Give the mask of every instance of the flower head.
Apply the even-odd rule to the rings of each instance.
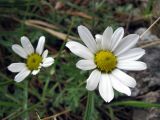
[[[113,88],[116,90],[129,96],[131,95],[131,92],[130,87],[132,88],[136,86],[136,82],[135,79],[123,72],[127,70],[132,71],[137,71],[144,70],[147,68],[145,63],[137,60],[142,57],[145,53],[145,51],[141,48],[133,48],[136,44],[139,39],[139,35],[135,34],[131,34],[123,38],[124,34],[124,30],[121,26],[113,32],[113,30],[111,27],[107,27],[103,33],[102,35],[98,34],[94,38],[90,32],[87,28],[82,25],[78,27],[78,32],[80,37],[86,46],[74,41],[71,41],[67,42],[66,46],[70,49],[71,52],[78,56],[82,58],[82,60],[79,60],[76,64],[76,65],[79,69],[86,70],[93,70],[87,80],[87,83],[86,88],[91,91],[96,89],[98,85],[99,92],[101,96],[106,102],[110,102],[114,97],[114,92]]]
[[[47,57],[48,53],[48,50],[46,50],[43,52],[45,41],[45,37],[43,36],[40,37],[39,40],[36,50],[35,51],[32,45],[27,37],[23,36],[22,38],[21,36],[21,40],[22,48],[20,45],[16,44],[12,45],[12,50],[21,57],[25,59],[26,60],[25,63],[20,62],[16,63],[12,63],[12,64],[8,66],[8,70],[10,70],[12,72],[18,72],[14,79],[16,82],[20,82],[26,78],[30,73],[34,75],[38,74],[42,66],[43,67],[48,67],[54,63],[54,59],[51,57]]]

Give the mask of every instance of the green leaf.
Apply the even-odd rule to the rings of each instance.
[[[4,106],[9,107],[19,106],[17,103],[11,102],[0,101],[0,106]]]
[[[146,102],[140,101],[123,101],[119,102],[115,102],[109,105],[114,106],[128,106],[142,108],[148,108],[155,107],[160,108],[160,104]]]
[[[88,94],[87,100],[87,104],[85,113],[84,120],[92,120],[94,109],[94,93],[89,91]]]

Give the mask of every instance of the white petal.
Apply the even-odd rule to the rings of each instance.
[[[144,62],[136,61],[132,61],[122,60],[124,61],[119,61],[117,67],[120,69],[127,70],[136,71],[145,70],[147,67],[145,63]]]
[[[136,82],[134,78],[128,75],[122,71],[118,69],[115,69],[112,73],[120,82],[126,86],[134,88],[136,86]]]
[[[102,46],[103,49],[106,50],[110,50],[111,46],[111,39],[113,32],[113,31],[112,27],[107,27],[103,33]]]
[[[17,54],[23,58],[27,58],[27,54],[23,48],[19,45],[18,44],[14,44],[13,46],[12,44],[12,50]]]
[[[40,56],[42,54],[44,47],[45,41],[45,37],[43,36],[42,35],[39,39],[39,40],[36,50],[36,54],[37,52]]]
[[[54,63],[54,59],[52,57],[48,57],[44,59],[43,62],[42,66],[44,67],[48,67],[52,65]]]
[[[10,70],[12,72],[19,72],[23,69],[26,68],[26,64],[24,63],[13,63],[8,66],[8,70]]]
[[[98,43],[102,41],[102,35],[98,34],[95,35],[96,41]]]
[[[48,55],[48,50],[45,50],[42,55],[43,58],[46,58]]]
[[[102,35],[98,34],[95,36],[97,45],[97,50],[100,50],[102,47]]]
[[[32,75],[37,75],[40,71],[40,69],[36,70],[34,70],[32,71]]]
[[[111,73],[109,76],[111,80],[112,85],[114,89],[129,96],[131,95],[131,91],[130,88],[124,85],[118,80],[116,79],[118,78],[114,77]]]
[[[118,60],[137,60],[142,57],[145,53],[145,50],[141,48],[134,48],[132,49],[131,49],[125,52],[119,56],[118,55]]]
[[[96,66],[93,60],[80,60],[76,63],[76,67],[83,70],[90,70],[96,68]]]
[[[29,56],[31,53],[34,53],[34,49],[31,43],[27,37],[26,36],[22,36],[24,37],[21,37],[21,43],[24,49]]]
[[[89,30],[87,30],[89,29],[84,26],[80,25],[79,27],[78,25],[78,32],[80,37],[85,44],[91,51],[91,52],[95,53],[97,51],[96,42],[91,33]]]
[[[31,71],[29,71],[29,70],[25,68],[26,69],[24,69],[16,75],[14,80],[17,82],[21,82],[23,80],[29,75]]]
[[[101,78],[101,73],[97,70],[96,70],[92,71],[92,72],[87,80],[87,84],[86,88],[91,91],[95,89],[97,88],[95,87],[97,87],[99,82]]]
[[[86,59],[93,59],[94,56],[93,55],[88,48],[77,42],[72,41],[68,41],[70,42],[67,42],[66,47],[68,47],[69,48],[71,52],[80,57]]]
[[[120,44],[118,45],[114,52],[117,56],[125,52],[131,48],[136,45],[136,44],[139,39],[139,35],[135,34],[131,34],[127,36],[122,39]]]
[[[110,102],[114,97],[114,92],[112,86],[111,81],[108,74],[102,74],[101,78],[102,76],[102,78],[99,83],[99,92],[101,96],[106,102]]]
[[[122,39],[124,35],[124,29],[121,27],[117,28],[119,29],[115,29],[117,30],[113,33],[111,41],[111,51],[114,51],[117,46],[118,46]]]

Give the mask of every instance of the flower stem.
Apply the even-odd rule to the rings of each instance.
[[[90,91],[89,90],[87,100],[87,104],[85,113],[84,120],[92,120],[93,116],[94,108],[94,93]]]
[[[115,120],[114,116],[114,112],[112,108],[109,106],[108,105],[109,115],[111,120]]]
[[[42,98],[43,103],[44,102],[46,94],[47,88],[49,83],[50,77],[52,75],[48,76],[46,79],[46,82],[43,89]]]
[[[42,100],[44,102],[46,94],[48,87],[50,79],[53,73],[52,73],[47,77],[45,85],[43,90],[41,102]],[[65,46],[66,42],[63,42],[63,43],[60,48],[59,53],[57,56],[57,59],[55,61],[54,66],[52,66],[51,70],[53,70],[56,65],[58,60],[59,60],[60,56],[60,55],[62,52]],[[67,33],[67,35],[65,39],[65,41],[67,41],[69,36],[69,32],[70,33],[72,28],[74,24],[74,19],[73,19]]]
[[[28,105],[28,81],[26,79],[25,81],[24,94],[24,107],[23,105],[24,111],[26,111],[24,115],[24,120],[28,120],[28,111],[27,113]]]

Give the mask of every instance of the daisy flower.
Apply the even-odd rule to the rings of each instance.
[[[14,79],[16,82],[20,82],[26,78],[30,73],[33,75],[34,75],[38,74],[42,66],[43,67],[48,67],[54,63],[54,59],[51,57],[47,57],[48,53],[48,50],[46,50],[43,52],[45,41],[45,37],[43,36],[40,37],[39,40],[36,50],[35,51],[31,43],[27,37],[23,36],[22,38],[21,36],[21,40],[22,48],[20,45],[16,44],[12,45],[12,50],[21,57],[25,59],[25,63],[20,62],[16,63],[13,63],[8,66],[8,70],[10,70],[12,72],[18,72]]]
[[[74,41],[71,41],[67,42],[66,47],[68,47],[72,53],[82,58],[82,60],[79,60],[76,64],[77,68],[84,70],[93,70],[87,80],[87,83],[86,88],[91,91],[96,89],[98,85],[99,92],[101,96],[106,102],[110,102],[114,97],[114,89],[129,96],[131,95],[131,89],[129,88],[133,88],[137,85],[135,79],[125,73],[124,71],[128,70],[129,71],[137,71],[144,70],[147,68],[145,63],[137,60],[142,57],[145,53],[145,52],[146,51],[141,48],[133,48],[139,39],[139,35],[135,34],[131,34],[123,38],[124,34],[124,30],[121,26],[113,32],[113,30],[111,27],[107,27],[103,33],[102,35],[98,34],[94,38],[88,29],[84,26],[80,25],[78,28],[78,32],[80,37],[86,46]]]

